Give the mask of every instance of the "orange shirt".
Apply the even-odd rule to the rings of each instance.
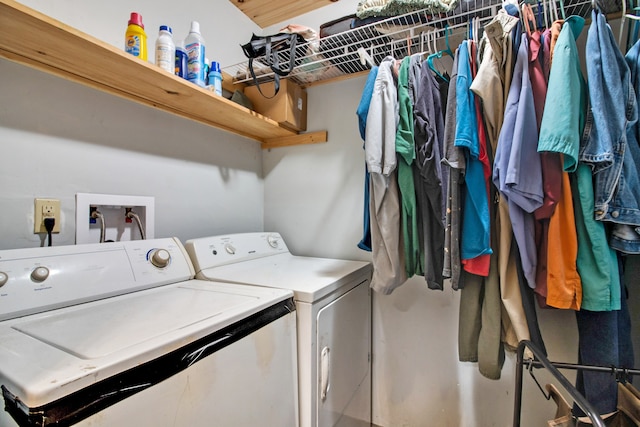
[[[579,310],[582,299],[582,286],[576,263],[578,248],[577,235],[569,176],[567,172],[562,173],[562,197],[557,203],[555,211],[550,219],[548,237],[547,278],[547,290],[546,301],[547,305],[555,308]]]

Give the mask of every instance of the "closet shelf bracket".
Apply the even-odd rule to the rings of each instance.
[[[261,148],[266,149],[297,145],[312,144],[326,142],[328,141],[328,131],[318,131],[316,132],[311,132],[290,136],[266,139],[262,143]]]

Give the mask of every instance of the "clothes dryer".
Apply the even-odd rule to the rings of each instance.
[[[5,405],[0,411],[0,426],[59,426],[133,427],[148,426],[212,427],[296,426],[298,422],[295,306],[292,291],[195,280],[193,267],[183,245],[176,238],[0,251],[0,385]]]
[[[293,291],[296,305],[298,342],[300,425],[304,427],[363,427],[371,424],[371,294],[370,290],[371,264],[366,262],[298,256],[291,254],[279,233],[242,233],[189,240],[184,245],[194,264],[197,278]]]

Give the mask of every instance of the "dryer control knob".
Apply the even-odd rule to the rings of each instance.
[[[49,269],[46,267],[41,266],[34,269],[31,274],[31,279],[36,282],[42,282],[48,278],[49,274]]]
[[[6,273],[2,272],[0,272],[0,287],[1,287],[6,284],[8,280],[8,276]]]
[[[151,264],[158,268],[165,268],[169,263],[171,259],[170,253],[165,249],[156,249],[151,252],[150,260]]]
[[[224,247],[227,253],[233,255],[236,253],[236,249],[232,244],[228,243],[224,245]]]
[[[278,236],[274,235],[270,235],[267,237],[267,241],[269,245],[273,248],[278,248],[279,244],[279,240]]]

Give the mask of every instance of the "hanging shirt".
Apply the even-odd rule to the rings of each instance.
[[[491,180],[491,168],[487,140],[487,134],[482,113],[482,106],[478,97],[474,97],[474,101],[475,109],[478,139],[478,147],[479,151],[478,160],[482,166],[484,182],[485,182],[488,201],[494,200],[493,188],[490,184]],[[465,271],[481,276],[486,277],[489,275],[491,260],[491,254],[485,254],[469,259],[463,260],[463,267]],[[477,47],[474,41],[469,41],[468,44],[470,48],[470,63],[472,80],[476,78],[477,72],[477,63],[475,59],[477,56]],[[491,205],[489,202],[489,219],[491,225],[495,223],[492,217]],[[490,227],[489,231],[491,240],[494,227]]]
[[[562,198],[562,163],[560,154],[552,152],[539,152],[542,173],[543,203],[534,213],[535,219],[535,243],[537,250],[536,284],[535,285],[536,295],[543,295],[543,298],[538,298],[539,305],[545,308],[546,302],[548,243],[548,235],[549,221],[555,209],[557,202]],[[537,129],[539,133],[547,91],[548,74],[545,74],[544,64],[550,65],[551,52],[549,52],[551,31],[545,29],[544,47],[542,42],[543,37],[539,31],[533,31],[529,37],[529,75],[533,94],[536,117]]]
[[[462,187],[464,183],[465,163],[463,149],[455,146],[456,114],[457,105],[456,101],[457,77],[460,48],[455,50],[452,72],[448,94],[445,118],[443,167],[449,169],[449,182],[446,193],[445,226],[445,238],[443,276],[451,278],[451,285],[454,290],[462,289],[465,285],[461,280],[460,236],[462,220]]]
[[[357,108],[356,112],[358,119],[359,129],[362,140],[364,141],[366,137],[366,122],[374,86],[378,71],[378,66],[373,66],[369,73],[363,91],[360,102]],[[369,188],[369,180],[370,182],[369,172],[365,163],[364,198],[363,227],[363,236],[358,245],[359,249],[371,252],[371,237],[370,226],[369,203],[370,199]]]
[[[507,201],[513,232],[519,249],[524,275],[530,287],[534,289],[537,260],[533,211],[542,205],[543,197],[540,157],[537,152],[538,136],[534,103],[528,69],[528,43],[526,34],[522,34],[520,48],[518,52],[503,123],[499,138],[494,161],[493,174],[493,182]]]
[[[397,184],[395,141],[398,113],[397,91],[392,70],[396,60],[392,57],[387,57],[380,65],[375,82],[367,119],[365,141],[365,157],[370,176],[370,206],[373,271],[371,288],[380,293],[389,294],[407,280],[404,264],[404,250],[400,236],[400,208]]]
[[[459,48],[458,72],[456,86],[456,136],[454,145],[465,149],[466,167],[465,181],[466,187],[462,226],[461,259],[470,259],[478,256],[492,253],[490,245],[490,224],[486,186],[482,164],[479,159],[480,152],[474,96],[470,89],[472,78],[466,39]]]
[[[504,108],[506,101],[508,89],[511,85],[513,57],[513,48],[512,31],[520,20],[501,9],[490,23],[485,26],[485,34],[481,43],[482,59],[476,76],[471,85],[471,90],[482,99],[483,110],[490,146],[494,152],[504,117]]]
[[[558,204],[549,224],[547,295],[546,303],[551,307],[579,309],[582,299],[582,286],[577,267],[578,240],[569,179],[567,172],[574,172],[577,167],[577,159],[581,135],[584,123],[586,104],[586,86],[581,71],[575,39],[584,26],[584,19],[573,15],[565,22],[555,44],[545,107],[541,125],[538,151],[549,151],[561,153],[563,157],[564,168],[562,193],[563,197]]]
[[[400,67],[398,77],[398,92],[399,120],[396,135],[395,144],[398,155],[398,182],[401,204],[401,224],[405,253],[405,265],[407,277],[411,277],[416,274],[423,275],[423,255],[419,238],[417,206],[415,186],[412,165],[415,158],[414,132],[413,125],[413,107],[410,96],[409,87],[409,73],[410,57],[404,57]]]
[[[627,65],[618,49],[610,29],[603,15],[594,10],[587,38],[587,53],[590,59],[588,69],[590,79],[612,79],[611,88],[599,87],[598,82],[589,82],[593,91],[590,95],[591,105],[588,124],[582,140],[580,161],[576,173],[577,194],[573,194],[576,208],[576,219],[579,246],[577,264],[582,280],[583,293],[582,308],[592,311],[620,310],[620,286],[617,256],[614,250],[609,247],[604,226],[593,214],[595,205],[598,210],[598,199],[607,188],[600,179],[610,181],[601,175],[612,171],[617,166],[611,165],[598,174],[598,163],[594,164],[594,160],[606,158],[600,149],[607,151],[607,145],[612,142],[609,137],[614,136],[616,148],[608,147],[613,151],[618,152],[626,142],[626,122],[632,114],[634,123],[637,118],[637,112],[635,94],[627,98],[631,87]],[[619,57],[619,72],[617,81],[615,67],[610,63],[612,57]],[[601,71],[599,65],[607,69]]]
[[[640,116],[639,120],[635,122],[627,132],[627,149],[625,152],[625,157],[622,174],[625,177],[625,181],[630,181],[632,188],[640,178],[638,177],[640,169]],[[628,253],[640,253],[636,251],[638,247],[638,238],[640,229],[636,226],[628,224],[616,224],[612,231],[610,239],[610,245],[615,248]],[[640,106],[640,41],[636,41],[626,54],[625,59],[630,69],[631,80],[636,98],[636,104]]]
[[[414,163],[416,194],[420,209],[420,224],[423,238],[424,258],[424,275],[428,288],[443,290],[444,237],[443,180],[448,178],[443,176],[443,169],[448,169],[441,164],[443,154],[444,124],[440,98],[440,87],[436,78],[425,61],[422,66],[420,82],[414,109],[416,159]]]
[[[519,22],[518,18],[510,15],[502,8],[491,22],[485,26],[485,34],[482,39],[487,42],[478,72],[471,87],[472,91],[482,99],[484,123],[486,124],[490,151],[495,153],[503,121],[508,91],[511,85],[514,60],[514,48],[513,31]],[[512,230],[507,202],[503,197],[497,196],[497,204],[492,200],[492,210],[496,226],[494,251],[496,249],[499,286],[499,291],[506,313],[502,316],[503,340],[507,345],[515,347],[518,343],[513,325],[525,324],[525,314],[521,304],[511,303],[508,299],[516,300],[520,297],[516,259],[516,254],[512,242]]]
[[[586,52],[589,58],[587,66],[590,106],[585,134],[585,139],[579,160],[591,166],[593,173],[595,196],[594,215],[597,220],[613,223],[614,230],[620,225],[630,225],[632,230],[640,225],[640,178],[638,172],[638,165],[633,157],[640,157],[640,149],[635,138],[628,144],[628,131],[636,125],[638,117],[637,99],[632,86],[629,67],[618,47],[617,43],[604,15],[596,10],[592,10],[592,24],[589,29],[586,46]],[[613,248],[626,253],[640,253],[640,233],[625,239],[612,239],[611,244]]]

